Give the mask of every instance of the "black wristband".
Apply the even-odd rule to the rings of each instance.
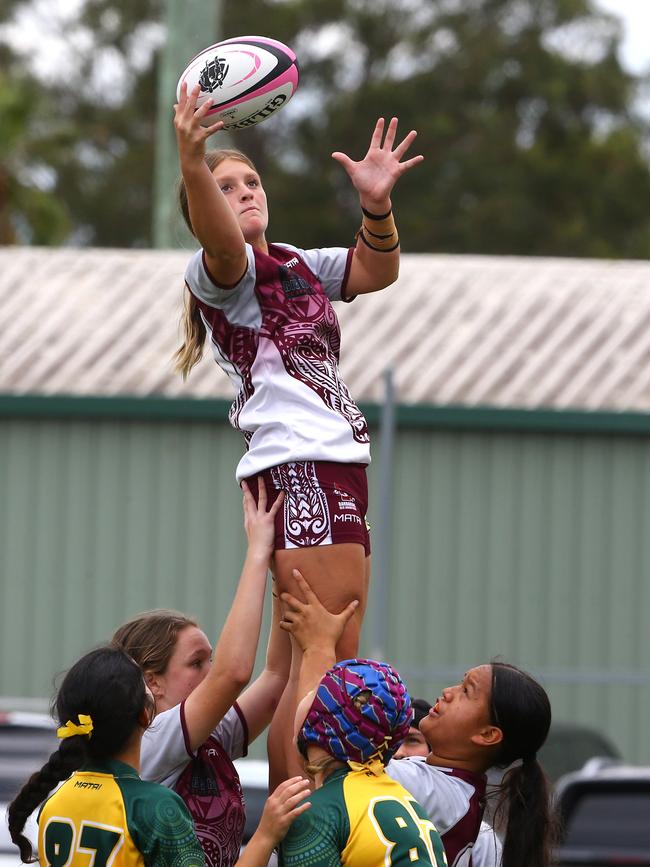
[[[368,211],[362,206],[361,208],[364,216],[369,219],[378,221],[386,219],[390,216],[392,212],[392,207],[388,212],[384,214],[380,215],[373,214]]]
[[[361,239],[366,246],[376,252],[383,253],[392,252],[400,246],[399,237],[397,241],[392,247],[385,249],[381,249],[373,246],[366,238],[364,233],[361,229],[358,233],[357,237],[361,236]]]

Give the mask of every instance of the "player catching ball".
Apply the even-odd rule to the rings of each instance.
[[[179,200],[188,225],[202,247],[192,256],[186,271],[186,307],[183,321],[184,341],[176,356],[177,367],[185,377],[200,359],[207,334],[218,362],[234,382],[238,394],[230,412],[231,423],[243,433],[248,448],[237,468],[237,481],[248,479],[255,492],[254,476],[262,475],[271,496],[284,490],[285,501],[277,516],[273,571],[279,592],[296,591],[292,570],[299,568],[330,610],[338,611],[355,598],[361,603],[337,645],[337,659],[355,657],[369,581],[369,539],[366,524],[367,486],[365,469],[370,460],[367,424],[338,373],[340,331],[332,303],[382,289],[397,280],[399,265],[399,239],[392,211],[391,191],[400,176],[423,160],[423,156],[404,158],[416,135],[414,130],[397,142],[397,118],[377,121],[366,155],[358,163],[339,151],[332,156],[343,166],[359,196],[363,222],[354,247],[304,250],[289,244],[267,242],[268,208],[262,181],[252,162],[242,152],[227,150],[206,152],[206,139],[224,127],[221,122],[205,127],[200,124],[210,108],[210,99],[197,108],[198,86],[189,91],[183,84],[175,111],[175,126],[182,177]],[[295,643],[290,682],[273,726],[290,732],[300,660],[299,647]]]

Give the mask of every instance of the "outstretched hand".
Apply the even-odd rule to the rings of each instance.
[[[309,801],[302,803],[310,791],[309,781],[301,777],[292,777],[279,785],[267,800],[257,829],[237,861],[235,867],[266,867],[274,848],[285,836],[292,822],[312,805]]]
[[[203,160],[205,155],[207,138],[225,127],[222,120],[208,126],[204,126],[200,123],[206,116],[213,103],[211,98],[206,99],[197,109],[197,102],[201,90],[199,85],[195,85],[188,94],[187,83],[183,81],[178,103],[174,104],[174,123],[180,160],[181,164],[194,160]]]
[[[343,152],[333,152],[332,157],[340,163],[348,174],[360,197],[362,206],[374,213],[383,213],[390,208],[389,198],[393,187],[399,177],[414,166],[423,161],[424,157],[420,155],[402,161],[402,158],[416,137],[417,132],[413,129],[394,148],[398,122],[397,118],[393,116],[384,134],[385,118],[378,118],[367,153],[361,161],[355,162]]]
[[[248,553],[270,559],[274,549],[275,529],[275,518],[284,501],[284,492],[280,493],[267,512],[267,505],[268,499],[264,479],[259,475],[257,479],[258,489],[258,501],[256,502],[248,484],[244,479],[241,483],[243,498],[244,525],[248,540]]]
[[[276,845],[283,839],[295,818],[312,806],[310,802],[301,803],[310,793],[310,781],[301,777],[292,777],[279,785],[269,797],[266,802],[258,828],[259,834]]]
[[[319,647],[333,652],[344,631],[346,624],[354,614],[359,604],[358,600],[353,600],[340,613],[334,614],[324,607],[306,580],[298,570],[294,568],[293,575],[298,585],[304,601],[287,592],[281,594],[281,599],[284,604],[283,618],[280,622],[280,627],[292,634],[303,651],[313,647]]]

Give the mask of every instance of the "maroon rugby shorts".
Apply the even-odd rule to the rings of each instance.
[[[370,538],[366,515],[368,504],[366,468],[365,464],[318,461],[298,461],[275,466],[258,474],[263,477],[270,505],[281,491],[285,492],[285,503],[276,516],[275,550],[345,543],[358,543],[364,546],[366,556],[370,555]],[[256,501],[258,495],[256,475],[246,480]]]

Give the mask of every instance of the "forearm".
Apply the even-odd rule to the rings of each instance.
[[[261,625],[268,558],[252,557],[249,551],[231,608],[216,646],[207,676],[193,691],[185,701],[185,718],[191,746],[193,750],[200,745],[232,706],[250,679],[253,669]]]
[[[310,692],[316,690],[323,676],[336,662],[335,647],[326,646],[306,648],[303,652],[298,680],[297,699],[297,705]]]
[[[250,679],[253,670],[261,626],[269,556],[248,550],[232,605],[224,625],[213,655],[212,671],[218,676],[226,672],[243,687]]]
[[[353,257],[353,261],[349,281],[349,285],[355,277],[359,282],[359,288],[355,294],[365,294],[383,289],[395,282],[399,275],[400,251],[399,246],[388,252],[382,252],[371,250],[359,235]]]
[[[350,294],[364,294],[382,289],[394,282],[398,278],[400,255],[399,238],[389,199],[380,205],[375,205],[373,211],[362,204],[363,212],[362,225],[358,233],[356,246],[354,251],[348,286]]]
[[[244,851],[240,856],[236,863],[235,867],[267,867],[269,861],[275,845],[274,841],[266,836],[255,832],[249,841]]]
[[[287,633],[282,630],[279,625],[282,618],[280,602],[274,591],[272,601],[272,619],[266,655],[265,669],[286,682],[289,676],[291,664],[291,644]]]
[[[187,194],[190,219],[195,236],[209,257],[215,259],[240,259],[245,249],[245,244],[241,229],[232,210],[217,185],[206,162],[202,160],[199,164],[195,162],[182,165],[182,172]]]

